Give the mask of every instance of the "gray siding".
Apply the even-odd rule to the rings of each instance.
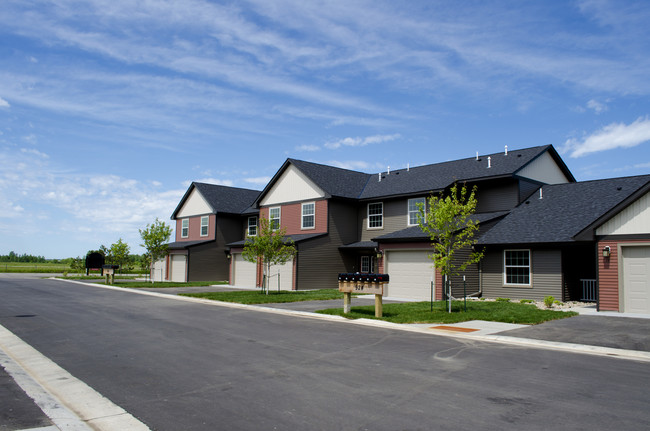
[[[519,188],[517,182],[512,179],[507,181],[500,181],[496,183],[484,184],[479,184],[477,188],[477,212],[480,213],[508,210],[515,207],[519,202]]]
[[[373,201],[368,203],[383,202],[383,229],[368,229],[367,212],[367,203],[363,204],[359,207],[359,212],[358,221],[361,234],[360,241],[369,241],[373,238],[384,235],[404,229],[408,227],[407,215],[408,211],[407,207],[408,203],[408,198],[379,201]]]
[[[519,185],[519,202],[522,202],[532,195],[540,186],[539,184],[532,182],[524,180],[520,180]]]
[[[488,251],[482,261],[482,280],[483,296],[491,298],[502,297],[506,298],[543,300],[544,296],[554,296],[557,300],[562,300],[562,259],[560,250],[550,249],[531,249],[532,259],[532,280],[531,287],[516,287],[504,286],[503,279],[503,250],[494,250]]]
[[[340,245],[357,242],[357,230],[354,222],[357,214],[357,206],[331,200],[328,204],[329,215],[327,235],[299,243],[297,257],[297,290],[332,288],[338,288],[337,273],[352,271],[354,263],[354,256],[343,253],[339,250]]]

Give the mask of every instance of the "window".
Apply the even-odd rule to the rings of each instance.
[[[368,228],[383,228],[383,203],[379,203],[374,203],[368,204]]]
[[[257,217],[253,216],[255,217],[249,217],[248,220],[248,236],[256,236],[257,234]]]
[[[279,229],[281,224],[280,223],[280,207],[276,207],[274,208],[270,208],[269,213],[269,223],[272,231],[273,230],[274,231]]]
[[[200,236],[206,236],[208,235],[209,217],[210,216],[202,216],[201,219],[201,225]]]
[[[361,256],[361,268],[360,272],[365,273],[370,273],[372,270],[372,257],[370,256]]]
[[[504,250],[504,281],[506,285],[530,285],[530,250]]]
[[[183,238],[187,238],[189,235],[189,219],[182,219],[181,224],[181,237]]]
[[[302,229],[311,229],[315,228],[315,202],[309,203],[302,203]]]
[[[419,210],[419,203],[424,210],[425,206],[425,198],[421,197],[422,198],[414,198],[408,200],[408,226],[417,225],[421,218]]]

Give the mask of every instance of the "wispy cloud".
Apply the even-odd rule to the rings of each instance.
[[[209,177],[205,178],[197,179],[194,180],[185,182],[185,184],[189,187],[192,181],[196,182],[203,183],[218,185],[230,186],[234,186],[234,182],[232,180],[228,179],[221,179]]]
[[[385,142],[389,142],[400,138],[400,134],[393,134],[391,135],[377,135],[365,137],[348,137],[335,141],[325,143],[324,146],[329,149],[337,149],[343,146],[349,146],[353,147],[364,146],[371,144],[376,144]]]
[[[10,106],[9,102],[8,102],[2,98],[0,98],[0,108],[9,108]]]
[[[587,105],[586,105],[588,109],[592,109],[596,114],[599,114],[604,112],[608,110],[608,106],[604,104],[593,99],[592,99],[587,102]]]
[[[315,145],[301,145],[297,147],[296,146],[296,151],[307,152],[312,152],[319,151],[321,148],[319,146]]]
[[[271,180],[271,176],[261,176],[263,177],[259,177],[243,178],[244,182],[251,184],[253,184],[259,186],[265,186]]]
[[[570,153],[570,157],[576,158],[592,153],[609,150],[617,148],[631,148],[650,141],[650,119],[641,117],[629,125],[621,123],[613,123],[606,126],[590,135],[586,136],[581,139],[573,138],[566,141],[563,150]]]

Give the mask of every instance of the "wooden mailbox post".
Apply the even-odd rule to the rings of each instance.
[[[339,284],[339,291],[344,293],[344,315],[351,311],[351,293],[371,294],[375,294],[375,317],[382,317],[383,313],[383,305],[382,300],[384,284],[388,282],[389,278],[387,274],[370,274],[348,273],[340,273],[338,278]]]

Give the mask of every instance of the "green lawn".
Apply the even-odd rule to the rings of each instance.
[[[379,319],[395,323],[454,323],[472,320],[480,320],[522,324],[538,324],[550,320],[560,319],[577,315],[579,313],[538,309],[535,305],[504,302],[471,301],[467,303],[467,312],[463,311],[463,301],[452,302],[452,313],[447,313],[445,301],[434,302],[433,311],[430,311],[430,302],[419,302],[392,304],[383,304],[383,317]],[[359,318],[375,319],[374,306],[352,307],[350,314],[343,314],[343,308],[336,308],[318,311],[319,313],[344,316],[352,319]]]
[[[12,262],[4,263],[0,263],[0,272],[9,273],[62,273],[70,270],[69,265],[65,264],[43,263],[30,263]]]
[[[118,287],[139,288],[165,288],[188,287],[198,287],[205,286],[220,285],[227,284],[227,281],[211,281],[189,282],[153,282],[139,281],[135,282],[127,281],[121,281],[116,276],[115,282],[113,285]]]
[[[194,293],[180,294],[184,296],[229,302],[233,302],[245,304],[280,303],[295,302],[317,300],[324,300],[339,299],[343,302],[343,294],[337,290],[333,289],[320,289],[322,290],[304,291],[270,291],[268,295],[263,294],[259,291],[212,292],[206,293]]]

